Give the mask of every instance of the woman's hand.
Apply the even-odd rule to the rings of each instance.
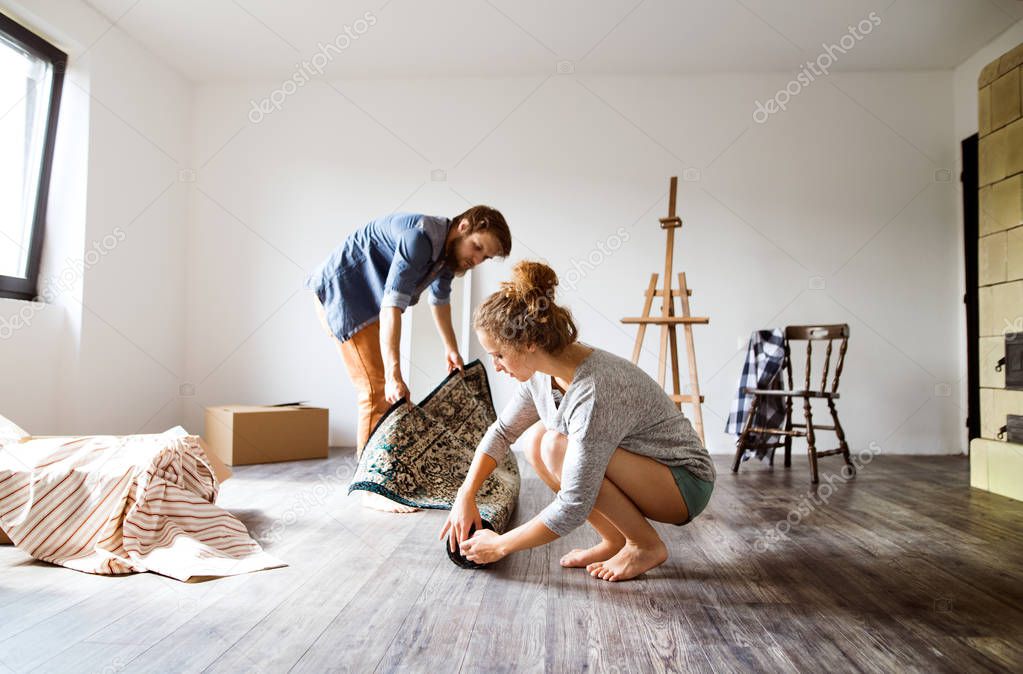
[[[482,520],[474,498],[466,496],[460,494],[456,499],[441,532],[440,536],[441,540],[447,535],[449,539],[449,550],[454,553],[462,541],[466,540],[469,536],[470,531],[473,525],[478,532],[482,527]]]
[[[470,561],[481,564],[486,564],[498,561],[507,555],[503,548],[501,536],[492,530],[477,530],[472,537],[462,542],[460,548],[463,555]]]

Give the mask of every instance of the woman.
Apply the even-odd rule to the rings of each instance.
[[[481,344],[491,356],[497,371],[506,373],[521,382],[513,398],[485,434],[440,535],[472,561],[489,564],[513,552],[547,544],[589,521],[602,540],[588,549],[574,549],[559,560],[563,567],[585,567],[593,577],[611,581],[630,579],[665,562],[668,550],[647,519],[684,525],[706,508],[716,473],[706,450],[689,422],[658,384],[631,362],[577,341],[577,331],[568,310],[553,303],[557,275],[543,263],[524,261],[515,266],[512,278],[477,309],[473,324]],[[554,501],[528,522],[504,534],[482,529],[475,493],[521,435],[528,432],[525,456],[542,480],[556,493]]]

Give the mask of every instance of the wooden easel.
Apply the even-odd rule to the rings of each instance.
[[[709,317],[692,317],[690,313],[689,296],[693,293],[687,286],[685,272],[678,273],[679,289],[671,288],[673,266],[674,232],[683,225],[676,212],[677,177],[670,177],[669,215],[659,220],[667,235],[663,287],[658,289],[658,273],[651,274],[641,316],[620,319],[623,324],[639,324],[632,360],[638,366],[647,324],[661,325],[660,351],[657,382],[664,388],[669,343],[673,386],[673,394],[671,398],[680,409],[683,402],[692,403],[694,429],[705,444],[701,404],[705,398],[700,394],[692,331],[692,324],[709,324]],[[683,396],[680,389],[677,335],[676,327],[680,325],[683,329],[683,336],[686,343],[690,379],[691,393]],[[651,307],[655,296],[662,298],[660,316],[651,315]],[[675,316],[674,297],[680,298],[681,315]]]

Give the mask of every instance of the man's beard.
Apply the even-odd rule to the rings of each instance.
[[[463,268],[461,262],[457,255],[457,248],[463,237],[457,234],[446,246],[445,255],[445,265],[457,275],[463,274],[465,270]]]

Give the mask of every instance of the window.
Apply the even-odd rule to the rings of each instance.
[[[67,55],[54,46],[5,16],[0,15],[0,297],[34,299],[37,294],[37,282],[44,230],[48,191],[59,104]]]

